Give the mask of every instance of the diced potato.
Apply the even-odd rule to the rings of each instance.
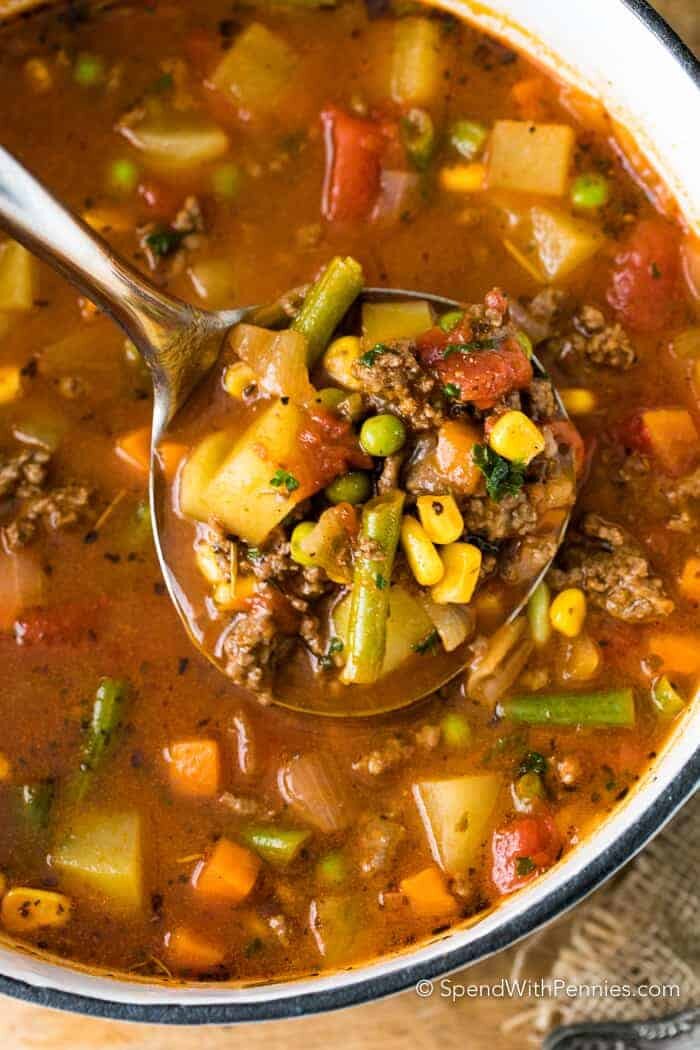
[[[61,927],[69,920],[71,911],[71,900],[61,893],[29,887],[14,887],[5,894],[2,901],[0,915],[4,928],[10,932],[25,934],[46,927]]]
[[[603,234],[598,227],[584,220],[576,219],[562,211],[540,207],[532,207],[531,212],[532,232],[540,262],[544,275],[551,280],[557,280],[565,277],[597,253],[604,242]]]
[[[409,339],[417,337],[433,326],[434,322],[432,311],[428,302],[421,300],[416,301],[364,303],[362,307],[362,328],[364,342],[369,346],[398,339]]]
[[[181,473],[179,492],[180,508],[184,514],[201,521],[206,521],[210,515],[210,509],[203,496],[209,484],[235,444],[235,438],[227,431],[217,431],[203,439],[189,456]]]
[[[99,811],[76,812],[59,838],[51,857],[52,866],[61,872],[66,885],[75,887],[76,892],[90,892],[96,895],[105,909],[116,911],[138,911],[143,901],[142,857],[142,833],[140,816],[137,812],[106,813]]]
[[[27,311],[32,309],[37,292],[38,278],[36,260],[24,247],[14,241],[6,241],[0,245],[0,311]]]
[[[397,584],[391,587],[389,603],[389,614],[385,652],[381,675],[387,675],[395,670],[415,653],[418,646],[433,634],[434,626],[422,603],[408,591]],[[333,612],[333,633],[345,643],[350,609],[350,599],[348,595],[336,605]]]
[[[441,56],[444,52],[440,35],[440,27],[438,22],[421,17],[411,17],[398,20],[395,25],[391,67],[391,98],[399,104],[418,106],[428,105],[436,100],[442,88],[442,69]]]
[[[196,262],[188,271],[189,276],[196,293],[211,309],[219,309],[231,306],[235,299],[236,291],[232,265],[230,259],[204,259]]]
[[[499,120],[495,122],[490,139],[488,154],[488,188],[549,196],[563,196],[566,192],[575,138],[573,129],[567,125],[551,124],[539,124],[528,121]]]
[[[196,168],[213,161],[224,155],[229,149],[229,139],[223,130],[207,118],[197,113],[170,112],[160,112],[156,114],[147,113],[140,122],[119,125],[119,129],[132,145],[141,152],[145,163],[162,174],[172,171],[180,172],[187,169]]]
[[[434,858],[449,875],[464,875],[467,870],[478,863],[479,853],[485,841],[485,833],[502,784],[502,776],[495,774],[475,774],[446,779],[419,781],[413,785],[414,798],[424,825]]]
[[[209,482],[201,489],[198,483],[206,480],[211,464],[221,452],[223,444],[211,443],[204,452],[201,444],[182,470],[181,505],[184,512],[202,520],[215,517],[230,531],[249,544],[260,545],[273,528],[301,501],[307,498],[314,490],[309,470],[300,457],[299,434],[306,420],[305,414],[291,402],[287,404],[277,401],[257,416],[228,453],[213,469]],[[299,485],[292,490],[285,482],[275,487],[271,481],[279,472],[290,476],[290,481]]]
[[[298,56],[283,38],[273,33],[260,23],[253,23],[239,35],[231,48],[226,52],[213,73],[211,81],[214,86],[232,97],[246,116],[268,115],[274,113],[281,98],[289,87],[298,64]]]
[[[329,966],[346,964],[363,952],[363,931],[366,931],[366,923],[356,899],[344,897],[328,897],[323,899],[313,900],[310,905],[309,924],[320,954]]]

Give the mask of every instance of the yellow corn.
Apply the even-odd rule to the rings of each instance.
[[[586,617],[587,605],[584,592],[578,588],[568,588],[558,594],[551,603],[549,613],[551,626],[558,632],[569,638],[575,638],[581,631]]]
[[[256,586],[256,577],[252,574],[247,575],[239,575],[234,583],[224,582],[217,584],[214,589],[213,596],[217,607],[223,611],[244,611],[247,607],[247,600],[254,594]]]
[[[0,404],[7,404],[19,398],[22,392],[22,382],[20,370],[17,366],[0,366]]]
[[[16,887],[9,890],[3,898],[0,913],[3,925],[9,932],[26,933],[46,926],[61,927],[69,920],[71,909],[71,900],[61,893],[27,887]]]
[[[129,211],[124,208],[110,207],[97,207],[83,212],[82,218],[91,228],[101,233],[123,233],[132,231],[134,224],[133,217]]]
[[[227,393],[233,398],[237,400],[243,400],[247,389],[256,382],[256,376],[251,367],[243,362],[237,362],[228,366],[225,371],[223,379],[223,386]]]
[[[353,364],[357,361],[362,352],[362,346],[360,338],[355,336],[344,336],[333,341],[323,355],[323,366],[328,376],[345,389],[360,390],[361,384],[352,371]]]
[[[523,413],[519,411],[508,411],[500,416],[490,431],[488,441],[491,448],[507,460],[528,463],[538,454],[544,450],[545,444],[543,435],[531,420]]]
[[[440,604],[454,603],[465,604],[470,601],[478,581],[482,558],[481,551],[476,547],[467,543],[456,542],[443,547],[441,555],[444,566],[444,575],[441,581],[432,587],[431,594],[433,600]]]
[[[36,57],[27,60],[24,65],[24,74],[29,84],[36,93],[46,93],[53,87],[53,77],[46,60]]]
[[[467,164],[460,164],[442,168],[440,172],[440,183],[443,188],[452,192],[474,193],[483,190],[486,184],[486,169],[483,164],[476,162]]]
[[[6,755],[0,752],[0,782],[6,781],[10,779],[12,771],[12,767],[10,761]]]
[[[412,572],[417,582],[422,586],[431,586],[438,583],[442,579],[445,569],[442,561],[434,545],[422,525],[414,518],[406,515],[401,522],[401,544]]]
[[[459,539],[464,529],[464,520],[452,495],[431,496],[427,495],[417,498],[417,508],[421,523],[429,538],[435,543],[443,545],[451,543]]]
[[[591,390],[584,388],[564,388],[560,390],[560,395],[565,407],[570,414],[575,415],[585,415],[595,410],[597,402],[595,395]]]

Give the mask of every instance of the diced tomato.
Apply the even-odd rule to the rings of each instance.
[[[655,332],[671,324],[676,316],[682,301],[682,273],[679,234],[676,227],[659,218],[640,221],[633,229],[616,257],[607,292],[608,302],[620,315],[622,321],[634,330],[642,332]]]
[[[679,476],[687,472],[697,461],[700,454],[700,443],[698,439],[698,432],[692,417],[686,409],[678,407],[639,410],[626,418],[618,427],[619,438],[625,447],[653,457],[664,472],[672,476]]]
[[[559,838],[555,823],[549,813],[518,818],[493,833],[491,879],[501,894],[507,894],[523,886],[541,870],[552,865],[560,848]]]
[[[21,645],[76,645],[89,639],[94,634],[99,612],[106,606],[106,598],[102,597],[94,601],[69,603],[48,608],[40,608],[28,609],[17,618],[14,625],[16,642]]]
[[[181,202],[182,195],[174,188],[153,180],[145,180],[138,184],[137,193],[152,214],[159,219],[171,219],[176,213]]]
[[[378,197],[380,187],[381,157],[385,142],[381,127],[373,121],[352,116],[331,105],[322,112],[321,117],[325,135],[326,151],[326,170],[323,192],[322,211],[325,218],[332,222],[351,222],[367,218]]]
[[[216,36],[207,30],[197,29],[189,33],[184,42],[184,48],[185,54],[191,65],[202,77],[206,77],[212,70],[221,52]]]
[[[423,363],[435,369],[444,385],[450,384],[458,388],[460,400],[473,402],[478,409],[489,409],[511,391],[527,388],[531,383],[533,376],[531,364],[516,340],[508,339],[496,349],[489,348],[469,350],[470,340],[461,332],[451,333],[446,341],[444,333],[437,329],[432,329],[419,339],[419,355]],[[445,354],[445,348],[465,344],[465,351],[453,350]],[[440,341],[437,331],[444,338]]]
[[[321,409],[314,409],[309,415],[308,423],[299,435],[300,443],[307,453],[305,458],[310,470],[314,487],[321,488],[351,467],[358,469],[371,469],[373,460],[363,452],[359,445],[357,437],[348,421]]]

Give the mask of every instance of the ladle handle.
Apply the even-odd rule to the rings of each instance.
[[[215,315],[207,314],[151,286],[136,269],[118,257],[104,240],[54,198],[45,187],[6,150],[0,146],[0,226],[30,251],[54,268],[118,323],[134,343],[153,372],[159,425],[163,425],[172,416],[192,379],[192,359],[210,328],[218,328]]]

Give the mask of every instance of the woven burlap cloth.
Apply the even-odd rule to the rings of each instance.
[[[700,1003],[700,797],[699,793],[623,872],[577,909],[572,920],[566,922],[561,945],[555,950],[548,974],[541,974],[542,958],[538,945],[552,934],[549,930],[529,939],[516,955],[511,978],[520,980],[532,975],[528,972],[530,958],[537,952],[540,978],[559,979],[583,988],[617,984],[638,987],[666,985],[667,991],[654,997],[627,998],[579,995],[569,998],[555,996],[528,1001],[522,1012],[509,1019],[504,1028],[520,1030],[534,1042],[556,1025],[596,1021],[641,1020],[664,1016]]]

